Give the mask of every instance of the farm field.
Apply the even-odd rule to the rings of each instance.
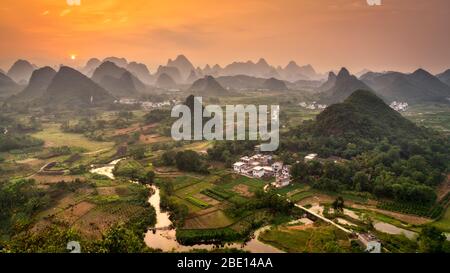
[[[309,226],[300,225],[298,226],[282,226],[268,230],[260,235],[260,240],[271,245],[290,253],[331,253],[338,252],[340,253],[351,252],[351,248],[348,236],[343,232],[329,225]]]
[[[447,105],[439,104],[435,104],[431,105],[427,104],[428,105],[419,105],[410,107],[403,115],[414,122],[420,125],[434,129],[446,133],[448,136],[450,133],[450,107]]]
[[[216,210],[211,212],[207,212],[198,216],[187,219],[183,228],[188,229],[205,229],[220,228],[228,226],[235,222],[229,218],[222,210]]]
[[[432,225],[437,227],[447,232],[450,232],[450,206],[448,206],[445,211],[445,212],[442,217],[442,218],[432,224]]]
[[[58,147],[70,145],[72,147],[78,147],[86,149],[88,152],[92,152],[112,148],[115,143],[109,142],[103,142],[93,141],[88,139],[82,135],[78,134],[68,133],[62,132],[59,124],[45,124],[43,130],[36,133],[32,134],[32,136],[45,141],[45,147]]]

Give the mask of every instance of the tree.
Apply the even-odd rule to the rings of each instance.
[[[437,253],[442,252],[443,246],[446,240],[446,236],[438,229],[435,227],[431,226],[427,226],[425,227],[424,227],[419,235],[418,240],[419,248],[419,252],[426,253]]]
[[[175,158],[175,162],[178,169],[183,171],[202,172],[202,173],[207,172],[207,167],[203,161],[200,155],[194,151],[190,150],[185,150],[187,151],[181,151],[176,154]]]
[[[152,184],[154,181],[155,175],[154,171],[149,170],[144,173],[140,175],[139,180],[140,183],[145,184]]]
[[[96,252],[105,253],[139,253],[145,251],[146,247],[142,239],[135,233],[130,229],[127,228],[122,224],[113,227],[104,234],[102,239],[98,244],[100,248]]]
[[[304,180],[308,177],[308,166],[307,164],[303,162],[300,162],[293,165],[291,171],[292,178],[297,182],[300,182]]]
[[[161,157],[162,164],[166,166],[171,166],[175,164],[175,158],[176,154],[173,150],[169,150],[169,151],[164,152]]]
[[[173,195],[174,191],[174,186],[172,182],[170,181],[168,181],[164,183],[163,186],[165,193],[169,196]]]
[[[353,177],[353,181],[354,189],[358,191],[368,191],[370,186],[369,185],[369,177],[363,172],[359,171],[358,173],[357,171]]]
[[[131,154],[134,159],[139,160],[145,158],[145,149],[142,147],[138,147],[140,148],[137,148],[131,151]]]
[[[344,200],[340,195],[332,204],[332,206],[335,211],[335,212],[339,212],[342,213],[344,209]]]

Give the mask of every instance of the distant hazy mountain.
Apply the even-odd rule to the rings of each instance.
[[[271,78],[264,81],[262,88],[265,89],[273,91],[278,91],[287,90],[288,88],[285,83],[285,82],[282,81],[274,78]]]
[[[446,99],[450,97],[450,87],[428,72],[422,69],[418,69],[414,73],[406,74],[398,72],[376,73],[367,73],[360,78],[380,96],[388,102],[396,100],[410,103],[414,103],[430,101],[446,101]]]
[[[200,78],[201,76],[198,75],[196,71],[197,70],[191,70],[191,72],[189,76],[188,77],[185,82],[189,84],[191,84]]]
[[[110,61],[106,61],[96,68],[91,78],[96,82],[99,83],[104,78],[102,77],[108,76],[116,78],[120,78],[127,70],[123,68],[118,66],[114,63]]]
[[[243,62],[234,62],[222,68],[216,64],[213,68],[208,65],[207,64],[203,70],[204,75],[223,76],[231,76],[244,75],[253,77],[269,79],[270,78],[275,78],[281,80],[294,82],[300,80],[316,80],[323,79],[323,75],[317,73],[311,65],[298,66],[293,60],[285,68],[272,66],[262,57],[257,63],[251,61]]]
[[[124,68],[126,68],[128,64],[128,63],[127,59],[123,58],[115,57],[111,56],[113,57],[108,57],[103,60],[103,62],[112,62],[118,66]]]
[[[324,92],[328,90],[329,90],[335,86],[337,78],[336,74],[334,72],[330,71],[328,75],[328,79],[322,85],[318,87],[318,91],[320,92]]]
[[[139,95],[138,89],[135,84],[136,78],[128,71],[124,73],[118,78],[110,76],[105,76],[100,80],[99,85],[108,91],[112,94],[117,97],[134,97]],[[143,83],[140,89],[144,90]]]
[[[14,80],[17,83],[24,83],[24,84],[28,83],[32,73],[36,68],[36,67],[27,61],[25,60],[17,60],[11,67],[7,73],[7,76]]]
[[[292,82],[300,80],[305,80],[312,79],[316,77],[316,73],[312,67],[311,65],[303,66],[302,67],[298,66],[296,62],[292,61],[283,69],[284,68],[278,68],[278,72],[284,80],[290,81]]]
[[[450,86],[450,69],[446,70],[446,71],[442,73],[437,75],[438,78],[443,82]]]
[[[288,86],[283,81],[273,78],[268,79],[244,75],[237,75],[235,76],[224,76],[216,78],[216,79],[219,84],[227,89],[238,90],[238,91],[251,90],[265,89],[272,90],[287,90]]]
[[[285,82],[288,88],[294,90],[299,90],[313,92],[317,91],[317,90],[324,82],[325,81],[317,80],[299,80],[292,83],[290,82]]]
[[[90,58],[84,67],[80,69],[80,73],[81,72],[87,76],[91,78],[96,68],[102,63],[99,59],[95,58]]]
[[[130,62],[127,67],[128,72],[129,71],[137,77],[144,83],[147,84],[151,84],[154,82],[154,78],[152,77],[148,68],[145,64],[134,62]]]
[[[107,103],[111,103],[116,99],[111,95],[107,91],[92,80],[76,70],[63,65],[54,77],[42,98],[42,102],[50,106],[63,106],[72,108],[77,107],[87,107],[101,105]]]
[[[266,78],[275,77],[279,77],[275,67],[271,66],[267,63],[265,59],[261,58],[256,64],[251,61],[243,62],[234,62],[228,65],[217,73],[222,76],[248,75],[249,76]],[[212,67],[212,71],[216,73],[219,67]]]
[[[220,85],[228,89],[241,90],[254,90],[263,88],[263,85],[266,80],[265,78],[260,78],[244,75],[237,75],[235,76],[224,76],[216,78]]]
[[[229,93],[225,88],[220,85],[214,77],[210,76],[205,76],[205,77],[194,82],[190,88],[189,87],[189,92],[191,92],[196,95],[201,96],[207,97],[216,96],[221,96],[228,95]]]
[[[328,81],[323,84],[319,89],[322,91],[320,100],[322,103],[331,104],[341,102],[351,95],[354,91],[359,90],[371,90],[371,88],[351,74],[349,72],[346,68],[342,68],[336,77],[333,77],[334,73],[330,73]]]
[[[175,88],[177,87],[177,83],[173,80],[171,76],[165,73],[163,73],[159,75],[156,81],[155,86],[159,88],[170,89]]]
[[[57,72],[52,68],[47,66],[34,71],[30,79],[29,83],[24,90],[20,92],[17,96],[12,99],[15,101],[29,101],[37,99],[43,96],[53,79]]]
[[[183,83],[190,75],[192,70],[195,70],[195,68],[189,60],[183,55],[179,55],[175,60],[168,59],[167,67],[176,67],[180,73]]]
[[[362,70],[357,73],[355,73],[355,76],[359,78],[364,75],[370,72],[373,72],[367,69],[364,69]]]
[[[155,76],[157,79],[163,74],[167,74],[173,80],[178,84],[180,84],[184,82],[182,78],[181,74],[178,68],[169,66],[159,66]]]
[[[199,67],[198,66],[195,70],[197,76],[202,77],[204,76],[203,70]]]
[[[1,71],[0,74],[0,97],[7,97],[17,92],[20,88],[20,86],[9,77],[3,73]]]
[[[112,94],[118,97],[136,96],[139,92],[143,92],[146,88],[144,83],[143,83],[135,76],[124,68],[117,66],[114,62],[106,61],[99,66],[94,72],[92,78],[94,81],[107,90]]]

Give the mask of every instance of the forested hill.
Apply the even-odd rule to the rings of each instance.
[[[318,115],[315,121],[306,122],[282,136],[282,151],[290,151],[283,155],[284,158],[294,158],[292,174],[295,181],[309,182],[314,188],[331,191],[345,191],[368,192],[378,197],[391,199],[402,202],[428,204],[432,204],[436,201],[435,187],[441,183],[450,167],[450,143],[448,138],[434,131],[417,126],[386,105],[383,101],[371,92],[358,90],[342,103],[332,105]],[[325,159],[331,156],[338,156],[347,159],[335,165],[334,160],[324,160],[308,162],[303,162],[302,156],[308,153],[318,153],[320,158]]]
[[[291,130],[282,137],[284,147],[291,151],[297,151],[314,152],[326,157],[333,155],[344,157],[349,159],[363,152],[372,150],[381,145],[397,146],[405,157],[415,154],[425,154],[439,159],[440,165],[448,161],[449,139],[438,133],[425,128],[419,127],[388,106],[371,91],[357,90],[342,103],[332,105],[327,108],[312,121],[305,122],[300,126]]]
[[[342,103],[332,105],[319,114],[314,125],[311,129],[313,134],[317,136],[333,136],[351,138],[365,138],[373,140],[387,138],[394,140],[398,140],[404,138],[412,138],[423,137],[425,132],[410,121],[401,116],[401,114],[387,106],[383,100],[370,91],[359,90],[356,91]]]

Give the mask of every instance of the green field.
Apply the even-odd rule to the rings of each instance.
[[[437,221],[433,223],[433,225],[442,230],[446,232],[450,232],[450,205],[446,210],[442,218]]]
[[[90,152],[98,151],[112,148],[115,143],[109,142],[104,142],[92,141],[80,134],[66,133],[60,130],[60,124],[45,124],[42,131],[32,134],[32,136],[45,141],[45,145],[51,147],[59,147],[64,146],[79,147],[83,148]]]
[[[423,126],[427,127],[432,128],[438,131],[445,132],[446,134],[450,134],[450,106],[446,104],[425,104],[421,105],[415,105],[409,108],[403,115],[417,124]]]
[[[212,184],[208,182],[198,182],[200,183],[193,184],[187,187],[182,188],[178,190],[177,190],[175,194],[181,198],[186,198],[193,195],[197,194],[206,189],[213,187],[213,184]]]
[[[233,222],[230,218],[226,216],[224,212],[222,210],[218,210],[213,212],[187,219],[184,226],[185,229],[202,229],[219,228],[228,226],[232,224]]]
[[[233,190],[234,187],[238,185],[245,185],[249,187],[250,192],[255,192],[258,190],[262,190],[266,184],[270,183],[269,182],[261,179],[257,179],[251,178],[244,176],[239,176],[235,178],[227,177],[224,182],[217,185],[219,187],[225,190]]]
[[[331,226],[323,225],[324,226],[314,227],[302,230],[297,230],[281,227],[272,229],[263,233],[259,237],[260,240],[276,247],[290,253],[341,253],[350,252],[350,244],[347,235],[341,231]]]

